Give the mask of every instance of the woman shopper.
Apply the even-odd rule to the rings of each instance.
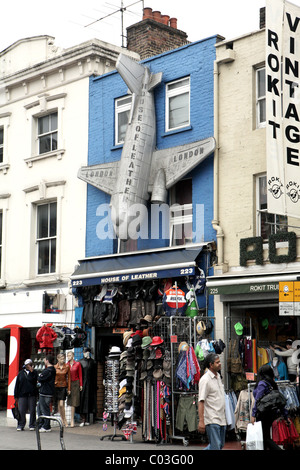
[[[14,390],[14,398],[18,404],[18,408],[20,413],[20,419],[18,420],[17,431],[23,431],[26,424],[26,414],[28,409],[30,415],[29,424],[29,429],[34,431],[36,424],[36,414],[37,390],[37,379],[38,375],[34,367],[31,359],[26,359],[22,368],[17,377]]]
[[[255,402],[252,410],[252,414],[251,421],[253,425],[256,420],[261,421],[262,425],[263,439],[264,446],[264,450],[283,450],[271,439],[271,427],[274,420],[283,415],[284,419],[288,419],[287,414],[287,410],[285,409],[282,411],[279,410],[273,414],[260,414],[257,408],[258,403],[261,398],[269,394],[273,390],[278,390],[278,387],[275,381],[274,373],[272,368],[269,364],[265,364],[261,366],[258,372],[256,385],[253,391],[253,395]]]

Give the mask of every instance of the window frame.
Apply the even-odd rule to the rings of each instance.
[[[165,105],[166,109],[165,122],[165,131],[167,132],[179,130],[190,126],[190,114],[191,94],[190,79],[190,75],[182,78],[166,83],[165,94],[166,103]],[[188,120],[180,125],[175,125],[171,127],[170,122],[171,111],[170,108],[170,102],[171,98],[177,97],[184,94],[188,94],[188,101],[187,105],[188,109]],[[181,81],[183,86],[176,87],[172,90],[169,88],[172,86],[180,83]],[[184,84],[187,80],[188,84]]]
[[[169,246],[183,246],[189,244],[193,242],[193,212],[192,189],[192,178],[188,178],[182,180],[178,183],[173,186],[170,191],[170,205],[169,228]],[[180,204],[176,199],[176,188],[180,183],[185,184],[187,181],[190,185],[191,201]],[[185,234],[184,227],[188,226],[189,224],[190,226],[191,237],[183,238]],[[173,238],[176,234],[176,228],[178,228],[181,227],[182,238]],[[176,243],[176,240],[183,241],[183,243]],[[175,213],[176,211],[177,215],[171,215]]]
[[[4,162],[4,126],[0,125],[0,164],[3,164]],[[2,135],[2,139],[1,137]]]
[[[48,275],[56,273],[57,267],[57,248],[58,238],[57,234],[58,220],[58,204],[56,200],[54,200],[43,203],[36,204],[36,275],[39,276]],[[39,211],[42,206],[47,206],[47,232],[48,232],[46,237],[39,237]],[[40,272],[41,269],[45,269],[46,265],[45,262],[40,269],[40,261],[42,257],[40,253],[40,249],[43,242],[48,242],[48,270],[44,272]],[[55,205],[55,235],[50,235],[51,221],[51,205]],[[55,241],[55,258],[54,263],[51,262],[52,258],[52,241]],[[54,264],[54,270],[50,267]]]
[[[0,279],[2,279],[2,271],[3,253],[3,217],[3,212],[4,211],[0,210]]]
[[[265,82],[266,84],[266,68],[265,66],[261,66],[256,69],[256,124],[257,128],[262,128],[266,126],[266,88],[265,86],[264,94],[260,94],[259,91],[259,73],[264,72],[264,76]],[[263,107],[264,105],[264,113],[265,119],[263,120],[261,116],[263,114],[261,110],[262,105]]]
[[[276,214],[268,213],[267,206],[267,202],[263,203],[261,200],[261,194],[262,184],[264,184],[265,189],[265,196],[267,193],[267,178],[266,174],[261,174],[256,176],[256,202],[257,212],[256,228],[257,236],[262,236],[264,241],[266,241],[270,238],[266,238],[263,236],[263,232],[267,232],[267,230],[262,230],[263,226],[263,222],[268,228],[268,224],[270,226],[269,231],[269,235],[273,235],[280,231],[288,231],[288,217]],[[263,182],[265,179],[265,185]],[[261,207],[264,205],[266,207]],[[263,220],[265,217],[265,221]]]
[[[124,144],[126,132],[129,120],[130,110],[131,112],[132,100],[132,95],[126,95],[122,97],[120,97],[115,99],[115,123],[114,144],[115,146]],[[119,123],[120,119],[120,115],[124,113],[127,113],[127,118],[126,129],[124,133],[124,139],[122,139],[121,135]]]
[[[58,142],[58,134],[59,136],[58,127],[58,112],[57,110],[53,110],[48,112],[47,113],[36,117],[37,121],[36,125],[37,133],[37,137],[38,147],[37,151],[38,155],[42,155],[46,153],[55,152],[57,151],[59,147]],[[39,131],[41,120],[46,118],[50,119],[50,125],[51,123],[52,121],[51,116],[55,116],[54,115],[56,116],[56,127],[50,129],[50,126],[48,131],[40,133],[40,129]],[[50,137],[51,143],[51,148],[48,150],[41,151],[41,139],[45,138]],[[56,140],[53,140],[54,135],[56,135]],[[52,142],[56,142],[55,146]]]

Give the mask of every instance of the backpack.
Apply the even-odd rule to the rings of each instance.
[[[287,400],[279,390],[272,390],[268,393],[264,395],[264,396],[257,400],[256,405],[256,409],[259,417],[266,417],[270,416],[275,418],[282,413],[286,405]]]

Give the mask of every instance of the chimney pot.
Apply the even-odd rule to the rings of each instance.
[[[153,19],[158,22],[161,22],[161,12],[159,11],[153,11]]]
[[[169,25],[169,22],[170,16],[166,15],[162,15],[161,17],[162,21],[163,24],[168,25]]]
[[[148,18],[152,19],[153,15],[152,8],[144,8],[143,15],[143,20],[146,19],[150,19]]]
[[[177,29],[177,18],[171,18],[170,21],[170,26],[173,28]]]

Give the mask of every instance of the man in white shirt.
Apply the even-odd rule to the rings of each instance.
[[[287,359],[287,366],[289,379],[292,383],[296,380],[297,374],[297,365],[296,361],[294,361],[292,356],[297,349],[293,344],[293,340],[287,338],[286,343],[286,348],[284,348],[278,345],[275,345],[275,347],[270,346],[270,350],[271,348],[277,356],[279,356],[283,357]]]
[[[225,398],[224,387],[219,373],[221,369],[221,364],[219,356],[215,353],[211,353],[206,356],[207,366],[207,372],[200,378],[199,385],[198,407],[199,419],[198,429],[200,433],[207,433],[209,444],[206,448],[206,450],[221,450],[225,443],[226,424],[225,409]]]

